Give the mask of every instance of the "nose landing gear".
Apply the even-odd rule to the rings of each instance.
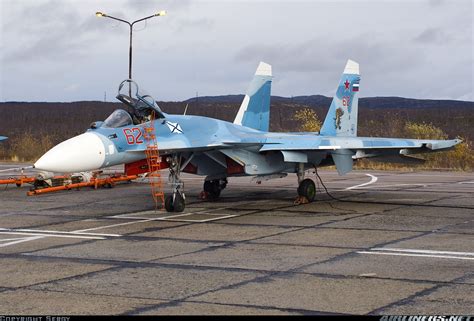
[[[185,197],[184,193],[180,194],[182,193],[178,191],[173,193],[173,195],[168,195],[165,199],[165,207],[168,213],[169,212],[180,212],[184,211],[185,205]]]
[[[173,193],[172,195],[168,195],[165,199],[165,207],[168,212],[183,212],[185,208],[185,201],[184,184],[180,177],[181,169],[180,167],[181,159],[178,155],[174,155],[167,160],[170,165],[169,170],[170,170],[169,181],[172,187]]]

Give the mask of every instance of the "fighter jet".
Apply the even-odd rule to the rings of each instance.
[[[152,97],[141,92],[136,83],[127,79],[120,85],[118,98],[132,111],[117,109],[103,122],[96,122],[84,133],[61,143],[44,154],[33,166],[38,169],[54,172],[82,172],[122,164],[128,165],[142,163],[146,156],[145,128],[149,124],[150,114],[154,114],[154,126],[159,153],[163,164],[169,167],[173,194],[166,197],[165,206],[168,211],[181,212],[185,207],[185,194],[180,174],[184,172],[204,176],[203,197],[217,198],[228,183],[228,177],[251,175],[260,181],[285,176],[289,173],[297,173],[299,197],[311,203],[314,199],[316,191],[314,181],[305,177],[305,170],[334,164],[340,176],[350,172],[355,161],[364,158],[393,162],[418,162],[411,154],[449,150],[459,143],[460,139],[446,140],[426,140],[394,138],[357,137],[358,98],[360,85],[359,63],[348,60],[320,132],[292,133],[269,132],[270,95],[272,78],[272,67],[264,62],[259,64],[233,123],[205,117],[186,115],[172,115],[163,112]]]
[[[8,138],[4,136],[0,136],[0,141],[2,141],[8,139]]]

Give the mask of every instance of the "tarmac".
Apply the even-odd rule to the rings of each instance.
[[[474,173],[438,171],[434,172],[356,171],[341,177],[333,170],[319,170],[329,196],[319,181],[316,202],[295,206],[297,182],[295,175],[256,184],[249,177],[231,178],[220,199],[212,202],[198,200],[198,195],[202,188],[203,177],[184,175],[187,205],[183,213],[157,212],[147,182],[124,183],[111,188],[95,190],[86,188],[35,196],[25,196],[30,187],[0,186],[0,315],[142,314],[146,315],[167,314],[269,315],[292,314],[385,314],[474,315]],[[13,166],[0,163],[0,170]],[[2,171],[0,178],[14,174]],[[313,173],[309,177],[318,181]]]

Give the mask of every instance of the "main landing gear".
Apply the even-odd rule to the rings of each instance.
[[[173,155],[167,160],[170,165],[169,170],[170,170],[169,181],[172,187],[173,193],[165,198],[165,207],[168,212],[183,212],[185,208],[185,203],[184,184],[180,178],[181,168],[181,158],[177,155]]]
[[[298,196],[294,202],[295,205],[306,204],[314,201],[316,193],[316,189],[315,184],[312,180],[308,178],[304,179],[304,164],[299,164],[297,173],[298,181],[299,185],[297,190]]]
[[[204,182],[203,191],[199,194],[200,199],[205,200],[214,200],[218,198],[219,198],[221,191],[226,187],[228,182],[226,178],[221,179],[207,180]]]

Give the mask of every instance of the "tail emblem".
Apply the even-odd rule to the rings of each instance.
[[[335,125],[335,129],[341,129],[341,118],[344,114],[344,110],[343,112],[342,108],[337,108],[336,111]]]
[[[346,79],[345,83],[344,81],[345,89],[345,90],[349,90],[350,82]]]

